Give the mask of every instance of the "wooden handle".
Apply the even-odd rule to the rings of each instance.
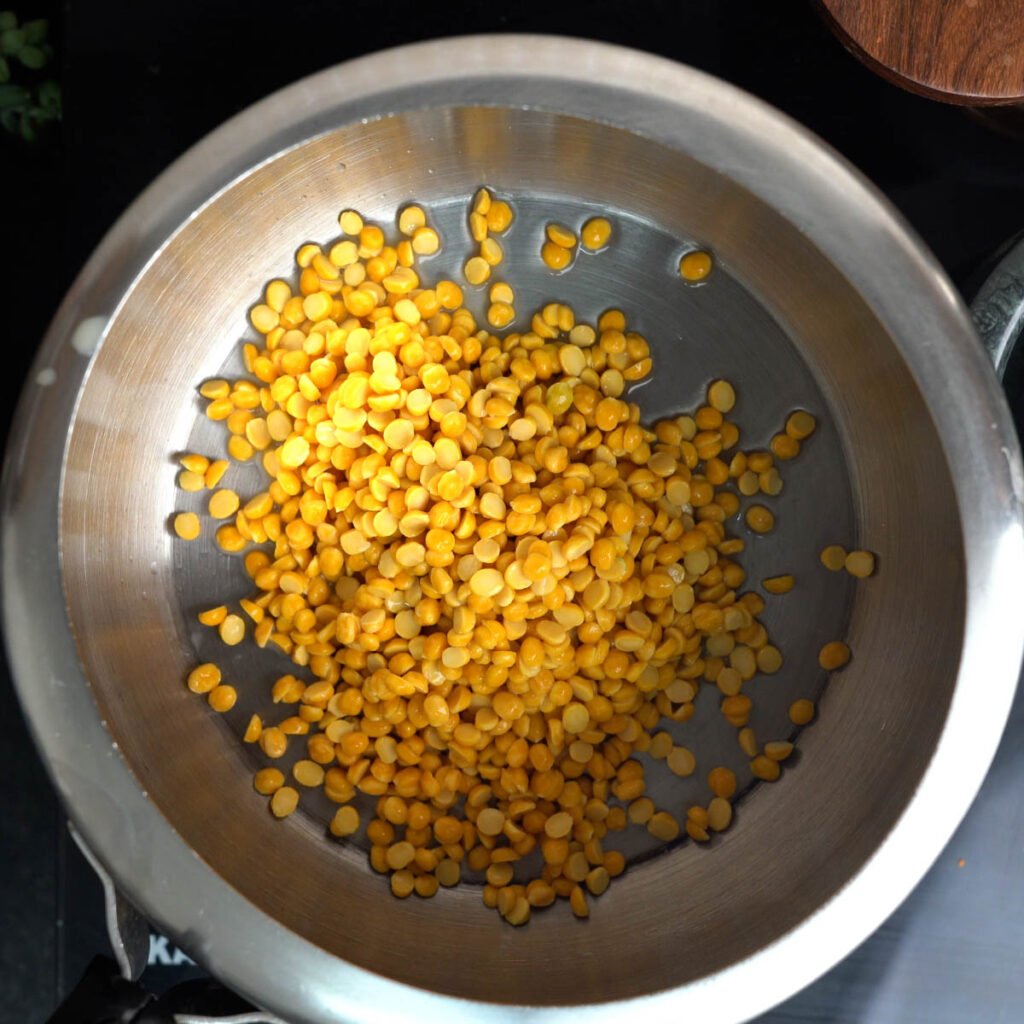
[[[1024,3],[1020,0],[818,0],[839,36],[863,61],[887,79],[911,91],[946,102],[974,106],[1024,103]]]

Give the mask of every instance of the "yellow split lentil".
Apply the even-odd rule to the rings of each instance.
[[[258,461],[268,478],[263,490],[247,498],[218,487],[228,462],[183,455],[179,482],[186,491],[207,489],[219,547],[244,554],[253,593],[239,600],[257,644],[289,657],[298,668],[272,684],[276,723],[251,714],[243,736],[271,761],[298,753],[289,771],[298,787],[321,790],[337,806],[327,831],[341,840],[365,829],[372,869],[387,876],[394,896],[430,898],[469,874],[483,881],[483,900],[513,926],[562,898],[579,918],[626,868],[626,857],[602,844],[633,824],[663,844],[683,836],[700,843],[730,826],[739,782],[732,769],[714,766],[706,776],[707,804],[659,808],[647,794],[648,770],[686,778],[698,772],[698,757],[660,724],[688,722],[701,687],[712,683],[754,777],[774,782],[793,745],[783,739],[758,747],[745,683],[780,670],[784,659],[758,618],[766,602],[744,588],[743,539],[728,532],[744,498],[783,490],[776,461],[794,458],[817,422],[798,409],[764,451],[740,451],[733,384],[714,379],[698,409],[646,427],[628,389],[653,371],[650,345],[617,308],[586,324],[567,303],[553,301],[523,318],[523,330],[496,335],[477,320],[454,281],[424,281],[415,261],[441,248],[425,209],[413,203],[399,211],[397,242],[351,209],[338,215],[343,238],[326,247],[306,242],[296,253],[297,283],[274,279],[248,314],[258,338],[244,347],[249,380],[204,382],[207,418],[225,424],[231,458]],[[482,286],[506,254],[496,238],[514,223],[514,207],[482,187],[472,200],[468,227],[478,250],[463,263],[467,283]],[[568,268],[579,245],[593,252],[608,245],[613,225],[594,216],[576,232],[553,222],[546,226],[541,258],[553,271]],[[265,766],[252,783],[279,819],[294,813],[301,797],[280,769]],[[208,661],[188,674],[187,687],[226,713],[239,694]],[[512,286],[497,281],[488,289],[487,325],[504,332],[516,318]],[[229,646],[244,641],[247,620],[222,605],[198,614]],[[679,273],[692,284],[706,279],[714,264],[710,253],[692,250],[680,258]],[[741,511],[751,531],[773,529],[774,512],[755,503]],[[871,575],[870,553],[839,551],[852,575]],[[840,668],[851,656],[844,643],[822,648],[821,667]],[[182,512],[173,525],[185,540],[199,536],[199,516]],[[814,719],[812,701],[792,704],[789,719],[799,726]],[[792,575],[762,580],[769,595],[788,592]]]
[[[671,842],[680,834],[680,825],[674,816],[663,810],[652,815],[646,822],[648,832],[656,838],[664,842]]]
[[[566,269],[572,261],[572,250],[548,239],[543,244],[541,248],[541,257],[543,261],[551,270],[558,271]]]
[[[253,713],[250,718],[243,736],[243,741],[247,743],[254,743],[258,741],[262,733],[262,718],[258,715]]]
[[[204,663],[199,665],[190,672],[187,679],[188,688],[193,692],[199,694],[207,694],[221,683],[222,673],[218,666],[212,663]]]
[[[237,700],[237,692],[234,687],[222,684],[215,687],[208,695],[208,703],[213,710],[222,713],[229,711],[233,708]]]
[[[217,486],[227,470],[229,465],[227,460],[220,459],[210,462],[205,472],[204,476],[205,488],[212,489]]]
[[[428,256],[433,255],[440,251],[441,245],[440,237],[434,227],[424,226],[417,229],[413,234],[411,242],[411,247],[414,253],[418,255]]]
[[[228,610],[226,606],[222,605],[199,612],[197,618],[200,623],[207,626],[219,626],[228,615]]]
[[[712,831],[721,832],[728,828],[732,821],[733,813],[732,805],[728,799],[721,797],[712,798],[707,806],[708,826]]]
[[[209,511],[211,516],[217,519],[227,519],[236,513],[240,504],[238,495],[233,490],[224,489],[214,492],[209,501]]]
[[[787,435],[797,441],[803,441],[813,433],[816,428],[816,421],[814,416],[804,410],[797,410],[788,417],[785,426],[785,431]]]
[[[844,643],[840,641],[833,641],[823,646],[820,651],[818,659],[821,667],[828,671],[836,670],[845,666],[851,658],[850,648]]]
[[[426,225],[426,214],[422,207],[415,204],[410,204],[399,211],[397,223],[400,232],[404,235],[411,236],[419,229]]]
[[[197,514],[190,512],[178,513],[174,518],[173,523],[174,530],[178,537],[187,541],[192,541],[199,537],[201,530],[201,524]]]
[[[285,818],[294,812],[298,805],[299,799],[299,792],[292,787],[283,785],[275,790],[270,801],[271,811],[276,818]]]
[[[336,811],[329,827],[331,834],[339,838],[352,835],[358,831],[360,823],[359,812],[353,806],[343,806]]]
[[[846,550],[841,545],[829,545],[821,551],[820,556],[821,564],[826,568],[832,571],[840,571],[845,567],[847,556]]]
[[[792,703],[789,709],[789,717],[792,722],[797,725],[804,725],[812,721],[815,715],[816,711],[814,703],[807,699],[801,699]]]
[[[778,762],[764,755],[757,755],[750,763],[750,769],[755,777],[764,781],[771,782],[775,781],[780,777],[781,771]]]
[[[855,550],[846,555],[844,567],[849,574],[860,579],[866,579],[875,573],[875,557],[872,553],[861,550]]]
[[[503,200],[492,200],[489,208],[486,213],[488,230],[497,233],[504,233],[511,225],[514,218],[514,211],[510,204]]]
[[[230,646],[236,645],[241,642],[244,637],[245,631],[245,626],[244,621],[240,616],[233,614],[228,614],[219,625],[218,629],[221,640],[226,644]]]
[[[790,592],[793,588],[795,581],[793,575],[784,575],[766,578],[762,582],[763,588],[769,593],[776,595],[781,595]]]
[[[764,754],[771,759],[777,761],[785,761],[792,754],[794,747],[793,743],[786,741],[773,741],[765,744],[764,749]]]
[[[727,380],[716,380],[708,387],[708,402],[713,409],[723,414],[730,412],[735,405],[736,395],[733,387]]]
[[[712,257],[708,252],[701,250],[696,250],[684,254],[679,263],[679,272],[684,281],[691,283],[699,283],[703,281],[710,275],[713,265]]]
[[[608,245],[612,234],[612,226],[609,220],[603,217],[592,217],[585,222],[580,233],[580,240],[583,247],[591,251],[597,251]]]
[[[181,472],[178,476],[178,486],[183,490],[189,492],[197,492],[205,488],[205,482],[203,473],[190,471],[186,469]]]
[[[554,244],[562,247],[566,249],[572,249],[577,243],[577,237],[570,229],[562,225],[555,223],[549,223],[546,228],[545,233],[548,240]]]
[[[206,457],[202,455],[194,453],[187,453],[179,457],[179,462],[185,470],[201,476],[205,473],[209,466],[210,460]]]
[[[490,276],[491,270],[491,263],[483,257],[478,255],[468,259],[464,267],[464,275],[468,283],[474,286],[478,286],[486,282]]]
[[[745,518],[748,525],[753,532],[760,534],[770,532],[774,526],[774,516],[770,510],[761,505],[752,505],[747,510]]]
[[[279,769],[273,768],[263,768],[255,774],[253,782],[255,790],[263,795],[270,796],[280,788],[284,783],[285,779],[283,774]]]

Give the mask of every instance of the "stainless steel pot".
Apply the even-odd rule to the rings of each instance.
[[[3,578],[6,637],[20,697],[58,788],[78,828],[128,899],[226,983],[292,1021],[567,1020],[617,1020],[638,1012],[650,1020],[741,1021],[794,992],[849,952],[899,904],[946,842],[979,787],[1007,717],[1024,643],[1019,597],[1024,559],[1021,458],[1004,399],[963,306],[939,267],[883,199],[851,168],[798,125],[726,84],[655,57],[590,42],[506,36],[442,41],[383,53],[312,76],[244,112],[187,153],[133,204],[95,252],[57,314],[23,395],[4,478]],[[302,240],[330,236],[336,211],[350,205],[381,219],[413,197],[437,212],[456,265],[465,196],[486,181],[521,204],[507,275],[529,300],[568,293],[590,315],[613,302],[633,311],[655,347],[655,381],[636,396],[650,415],[691,405],[712,374],[736,380],[747,436],[764,441],[791,404],[815,407],[824,424],[779,501],[779,537],[752,547],[750,571],[793,569],[807,585],[802,598],[766,613],[788,659],[776,692],[765,683],[755,705],[780,730],[788,696],[817,683],[814,651],[844,629],[856,659],[826,690],[819,721],[801,737],[799,762],[776,787],[761,787],[741,803],[734,828],[710,850],[687,844],[632,865],[583,923],[555,910],[514,931],[463,889],[428,902],[392,900],[357,848],[326,844],[315,812],[277,824],[249,787],[249,764],[230,727],[187,693],[181,679],[205,643],[193,615],[203,601],[244,592],[238,563],[208,547],[181,549],[166,527],[177,504],[172,454],[214,442],[193,398],[196,382],[234,366],[249,304]],[[556,285],[538,269],[536,232],[552,210],[610,209],[620,230],[621,248]],[[820,545],[858,540],[879,553],[879,576],[854,589],[814,569]],[[671,265],[688,239],[714,248],[720,275],[706,289],[682,289]],[[246,648],[227,666],[258,698],[269,669]]]

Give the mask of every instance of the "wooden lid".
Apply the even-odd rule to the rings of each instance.
[[[837,33],[862,60],[884,77],[909,90],[942,101],[974,106],[1024,103],[1024,3],[1020,0],[820,0]]]

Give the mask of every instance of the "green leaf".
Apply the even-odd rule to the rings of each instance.
[[[59,116],[61,108],[61,92],[59,84],[55,81],[51,80],[46,80],[39,87],[38,93],[39,101],[43,108],[54,111]]]
[[[0,86],[0,109],[19,107],[26,105],[30,99],[30,95],[27,89],[19,85],[9,83]]]
[[[7,60],[0,56],[0,84],[7,83],[10,79],[10,69]]]
[[[6,31],[17,27],[17,17],[13,11],[5,10],[0,12],[0,32]]]
[[[18,58],[25,67],[32,69],[39,69],[46,65],[46,57],[42,50],[35,46],[25,45],[17,54]]]
[[[30,113],[34,120],[40,124],[51,122],[59,118],[59,111],[38,106],[31,106]]]
[[[31,142],[35,140],[36,136],[35,130],[32,124],[32,120],[27,111],[21,115],[20,128],[20,132],[22,136],[27,142]]]
[[[3,31],[0,35],[0,53],[7,55],[17,54],[25,44],[25,34],[23,30],[14,28]]]
[[[18,110],[14,108],[7,108],[0,111],[0,123],[8,132],[13,133],[17,132],[19,114]]]
[[[37,19],[26,23],[21,27],[25,33],[26,42],[31,45],[37,45],[45,41],[48,31],[48,21],[45,19]]]

